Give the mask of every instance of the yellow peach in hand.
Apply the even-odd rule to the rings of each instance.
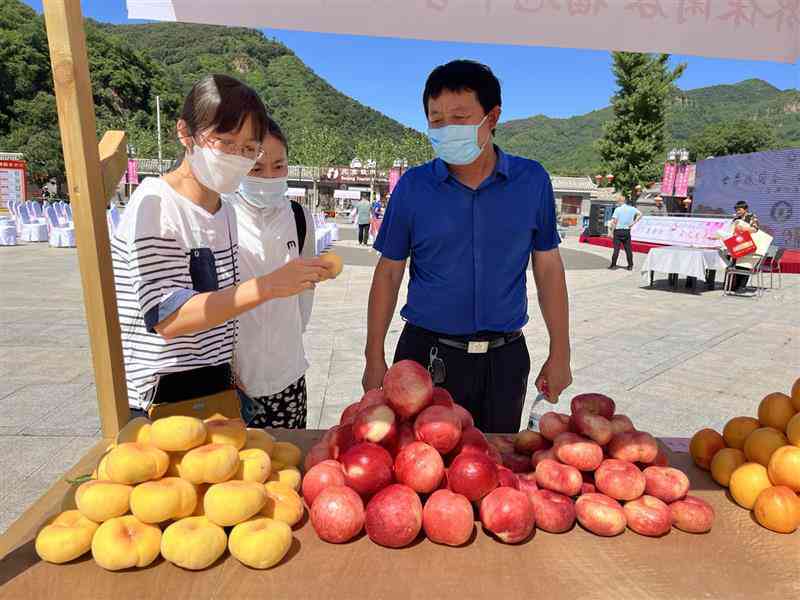
[[[323,263],[330,273],[330,278],[335,278],[343,271],[343,259],[338,254],[331,252],[326,252],[319,257],[319,260]]]
[[[76,559],[90,550],[93,536],[98,528],[98,524],[88,519],[77,510],[70,510],[61,513],[49,521],[45,527],[38,534],[35,541],[35,549],[38,555],[42,560],[57,564],[61,564]]]
[[[220,558],[226,549],[228,540],[224,530],[203,516],[184,518],[169,525],[163,533],[161,541],[161,554],[168,561],[182,568],[192,570],[198,570],[207,568]]]
[[[228,545],[231,554],[241,562],[249,567],[257,569],[268,569],[281,561],[290,549],[292,542],[292,532],[290,527],[283,522],[263,517],[258,517],[236,525],[230,533]]]
[[[751,417],[741,416],[730,419],[723,429],[723,437],[725,442],[729,448],[743,449],[744,443],[746,439],[752,432],[761,427],[760,422],[756,419]]]
[[[92,554],[96,563],[101,567],[112,571],[135,567],[146,567],[156,559],[160,552],[161,532],[158,527],[143,523],[134,516],[128,515],[109,520],[102,524],[96,531],[91,544]]]
[[[90,520],[99,523],[126,514],[129,509],[130,498],[133,488],[128,485],[105,481],[86,481],[78,487],[75,493],[75,504],[82,514]]]

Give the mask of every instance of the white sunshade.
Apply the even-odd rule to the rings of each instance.
[[[765,60],[795,63],[800,53],[800,0],[395,0],[127,0],[129,18],[366,35],[370,36],[650,52],[663,52],[729,58]]]

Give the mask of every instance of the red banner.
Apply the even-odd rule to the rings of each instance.
[[[138,169],[138,165],[137,160],[129,159],[128,163],[127,176],[127,183],[132,184],[139,185]]]
[[[693,170],[694,166],[686,163],[681,163],[678,168],[675,180],[675,187],[674,196],[679,197],[687,197],[690,174],[690,166]]]
[[[665,162],[661,186],[661,194],[665,196],[672,196],[674,188],[677,168],[676,164],[672,162]]]
[[[27,198],[27,163],[23,160],[0,160],[0,206],[6,207],[10,201],[25,201]]]

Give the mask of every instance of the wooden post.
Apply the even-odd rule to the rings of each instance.
[[[112,438],[129,419],[127,393],[106,216],[106,198],[97,140],[94,106],[89,74],[84,26],[79,0],[44,0],[43,6],[52,66],[63,150],[74,219],[79,262],[103,437]]]

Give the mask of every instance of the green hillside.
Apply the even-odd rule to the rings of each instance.
[[[793,90],[782,91],[761,80],[747,80],[734,85],[721,85],[675,92],[667,115],[668,146],[685,145],[691,136],[711,124],[747,119],[759,120],[769,124],[776,136],[779,147],[800,147],[800,92]],[[539,160],[552,172],[566,175],[599,173],[601,162],[593,143],[602,136],[603,123],[612,117],[611,107],[566,119],[555,119],[540,115],[525,119],[510,121],[499,125],[497,137],[500,144],[511,152]]]

